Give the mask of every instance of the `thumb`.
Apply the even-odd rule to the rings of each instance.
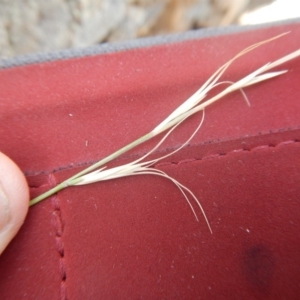
[[[14,162],[5,155],[0,152],[0,255],[16,234],[23,223],[29,207],[29,189],[24,175]]]

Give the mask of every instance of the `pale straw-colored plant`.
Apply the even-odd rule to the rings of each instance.
[[[217,82],[227,69],[235,60],[258,47],[281,37],[287,33],[282,34],[255,44],[243,50],[222,66],[189,98],[174,111],[163,121],[147,134],[110,155],[87,168],[59,184],[55,187],[30,201],[30,206],[35,204],[67,187],[82,185],[129,176],[149,174],[163,177],[172,181],[179,189],[185,198],[197,220],[198,218],[189,197],[193,199],[200,209],[211,232],[212,231],[204,211],[198,199],[190,190],[175,179],[169,176],[164,172],[158,169],[151,167],[160,160],[165,158],[173,154],[186,146],[198,131],[203,123],[204,117],[204,109],[208,106],[225,96],[235,91],[240,90],[248,103],[248,101],[242,89],[246,87],[277,76],[287,72],[287,70],[276,71],[265,73],[268,71],[288,61],[300,56],[300,49],[285,56],[271,63],[268,63],[245,77],[235,82]],[[146,161],[144,160],[156,150],[175,129],[186,119],[202,110],[202,118],[199,125],[186,142],[173,152],[158,158]],[[105,167],[100,167],[135,147],[164,132],[169,129],[169,130],[157,145],[144,156],[130,163],[109,169]],[[202,102],[210,91],[221,84],[229,85],[224,90],[208,99],[204,102]]]

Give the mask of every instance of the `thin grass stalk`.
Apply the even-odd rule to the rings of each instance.
[[[265,65],[235,83],[232,83],[220,93],[200,104],[199,103],[206,98],[208,92],[217,86],[227,82],[217,82],[224,73],[235,60],[258,47],[277,39],[288,33],[284,33],[269,39],[250,46],[243,50],[217,70],[195,93],[176,109],[163,121],[150,132],[133,142],[129,144],[103,159],[83,170],[46,192],[30,201],[29,205],[31,206],[43,200],[69,186],[80,184],[82,181],[82,177],[91,172],[92,172],[90,175],[97,174],[105,169],[103,168],[95,172],[93,171],[137,146],[149,140],[155,136],[171,128],[171,131],[175,129],[179,124],[197,112],[202,111],[208,106],[212,104],[228,94],[240,89],[247,101],[247,99],[242,89],[243,88],[280,75],[288,71],[285,70],[263,74],[265,72],[290,60],[300,56],[300,49],[281,58],[271,63]],[[134,174],[124,172],[124,176],[129,176]],[[161,144],[169,134],[169,132],[159,144]],[[132,172],[134,169],[133,167],[127,170]],[[125,167],[133,166],[133,162]],[[144,158],[150,154],[148,153],[142,158]],[[153,149],[149,152],[152,153]]]

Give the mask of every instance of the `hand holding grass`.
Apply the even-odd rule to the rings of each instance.
[[[28,210],[29,192],[26,180],[20,169],[7,156],[0,152],[0,255],[9,243],[14,237],[23,223]]]

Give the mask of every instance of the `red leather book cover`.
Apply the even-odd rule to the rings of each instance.
[[[158,163],[154,166],[172,176],[193,191],[203,206],[213,231],[211,235],[200,212],[198,223],[181,193],[171,181],[150,175],[128,177],[79,187],[70,187],[32,207],[21,230],[0,258],[0,299],[299,299],[300,291],[300,212],[299,208],[300,190],[300,62],[299,58],[275,69],[289,69],[287,74],[244,89],[252,105],[249,109],[240,93],[233,93],[207,108],[203,126],[187,147]],[[233,64],[224,75],[224,80],[237,80],[266,63],[279,58],[299,48],[300,22],[295,22],[214,35],[130,48],[106,53],[74,57],[9,67],[0,70],[0,104],[1,110],[0,149],[17,163],[26,175],[33,197],[47,190],[76,172],[150,131],[198,88],[218,68],[247,46],[287,31],[291,33],[248,54]],[[174,132],[154,155],[167,154],[182,144],[197,126],[200,116],[195,114]],[[121,156],[109,165],[119,165],[142,156],[160,139],[155,139]]]

